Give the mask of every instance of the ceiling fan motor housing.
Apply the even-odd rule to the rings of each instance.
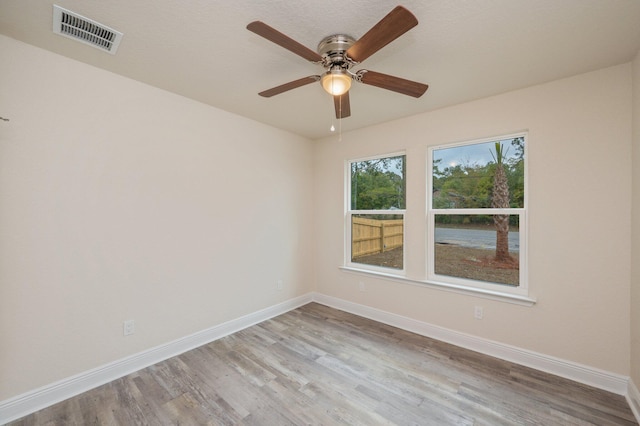
[[[347,35],[339,34],[327,37],[320,42],[317,49],[319,54],[323,57],[325,66],[330,67],[333,65],[339,65],[343,68],[347,69],[354,63],[346,58],[346,51],[357,41],[352,37]]]

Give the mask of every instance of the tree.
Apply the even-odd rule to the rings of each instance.
[[[481,164],[468,162],[466,163],[461,163],[445,168],[441,171],[439,168],[440,159],[434,162],[433,177],[434,175],[433,186],[434,193],[433,200],[433,207],[442,209],[455,208],[486,208],[490,207],[490,193],[492,185],[492,170],[493,164]]]
[[[507,163],[507,175],[509,183],[510,199],[511,208],[524,208],[524,138],[522,137],[512,139],[511,144],[515,149],[515,155],[510,158]]]
[[[372,210],[405,209],[405,156],[397,156],[351,163],[351,209],[356,210]]]
[[[494,173],[494,181],[491,205],[492,208],[510,208],[509,188],[508,181],[503,160],[507,157],[501,142],[495,142],[495,154],[494,158],[496,165]],[[496,228],[496,249],[495,260],[501,262],[510,261],[508,238],[509,228],[509,215],[498,214],[493,216],[494,223]]]

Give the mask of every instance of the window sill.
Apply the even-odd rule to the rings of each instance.
[[[406,277],[393,274],[374,271],[345,266],[341,266],[338,268],[346,272],[372,276],[378,278],[409,284],[424,286],[438,290],[468,295],[514,304],[525,306],[533,306],[537,300],[526,296],[483,289],[460,285],[432,281],[411,279]]]

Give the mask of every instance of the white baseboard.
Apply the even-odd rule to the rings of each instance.
[[[626,398],[628,403],[635,417],[636,421],[640,423],[640,393],[631,378],[628,382],[628,388]]]
[[[279,315],[314,301],[322,304],[412,332],[556,375],[625,396],[636,418],[640,421],[640,394],[631,380],[627,377],[538,353],[451,330],[366,306],[317,293],[310,293],[219,325],[80,374],[62,380],[4,401],[0,401],[0,425],[9,422],[129,374]]]
[[[0,425],[7,423],[59,402],[129,374],[218,339],[289,311],[295,309],[312,301],[312,294],[307,294],[221,324],[165,344],[59,381],[4,401],[0,401]]]
[[[629,378],[624,376],[565,360],[459,332],[380,310],[318,293],[314,293],[313,300],[322,304],[421,335],[439,340],[515,363],[576,381],[621,395],[627,395]]]

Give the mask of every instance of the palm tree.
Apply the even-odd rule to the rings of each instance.
[[[503,162],[507,152],[504,152],[503,145],[499,142],[495,142],[495,156],[491,153],[496,163],[494,178],[491,207],[494,208],[510,208],[510,200],[508,182]],[[508,234],[509,232],[509,215],[500,214],[493,216],[494,223],[496,228],[496,249],[495,260],[501,262],[512,260],[509,254]]]

